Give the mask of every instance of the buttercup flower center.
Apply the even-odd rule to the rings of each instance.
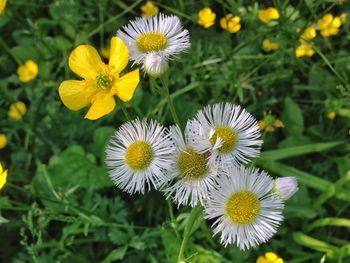
[[[156,51],[163,50],[167,45],[168,41],[166,37],[163,33],[159,32],[148,32],[142,34],[137,38],[136,43],[137,46],[140,51],[145,52]]]
[[[193,149],[193,148],[189,147],[187,149],[181,152],[177,161],[178,169],[179,171],[181,176],[186,179],[193,180],[200,179],[206,176],[208,170],[207,163],[207,155],[198,153]]]
[[[125,156],[125,160],[128,166],[132,169],[138,171],[142,171],[146,169],[151,163],[153,159],[154,155],[154,152],[152,147],[149,142],[143,141],[136,141],[131,144],[130,144],[126,150]]]
[[[241,224],[249,224],[253,222],[257,217],[259,213],[260,209],[260,202],[256,195],[249,191],[242,191],[233,194],[227,202],[226,207],[226,212],[230,219],[235,222]]]
[[[105,90],[111,88],[113,81],[114,78],[108,75],[104,74],[99,74],[96,78],[96,85],[98,89],[101,89]]]
[[[232,151],[236,146],[237,142],[237,134],[233,131],[234,130],[226,125],[220,125],[215,127],[215,131],[213,135],[210,139],[210,143],[214,146],[218,137],[222,140],[223,144],[218,150],[222,153],[228,153]]]

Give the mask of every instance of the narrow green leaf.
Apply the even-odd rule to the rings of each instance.
[[[329,244],[325,242],[306,235],[304,233],[300,232],[297,232],[293,233],[293,238],[297,243],[301,245],[312,249],[318,251],[322,252],[326,252],[328,256],[332,258],[337,252],[338,248]]]
[[[344,143],[343,141],[334,141],[336,142],[316,143],[302,146],[292,147],[281,149],[269,151],[266,151],[262,153],[259,159],[264,159],[274,161],[293,157],[307,154],[317,152],[322,152],[328,150]]]
[[[309,232],[314,229],[319,227],[328,226],[334,226],[345,227],[350,228],[350,219],[343,218],[329,217],[330,218],[325,218],[319,219],[311,223],[307,228],[307,232]]]

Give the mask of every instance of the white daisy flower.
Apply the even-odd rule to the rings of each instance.
[[[209,160],[209,164],[217,163],[223,166],[244,164],[248,163],[250,158],[257,157],[260,153],[260,148],[263,141],[259,139],[261,135],[259,127],[256,120],[253,116],[240,106],[227,103],[217,103],[219,104],[210,105],[199,111],[196,115],[194,119],[190,121],[189,134],[189,139],[198,151],[203,152],[209,151],[211,154]]]
[[[146,57],[144,63],[144,69],[146,73],[153,77],[158,77],[162,75],[168,70],[169,66],[168,67],[168,62],[159,55],[154,52],[151,53],[146,55]]]
[[[275,195],[271,191],[273,187],[273,179],[265,172],[261,172],[257,169],[247,169],[243,166],[238,167],[234,167],[229,171],[227,171],[227,176],[220,176],[218,182],[218,187],[210,191],[210,197],[206,204],[206,219],[216,219],[212,226],[215,235],[221,232],[221,237],[220,241],[225,247],[229,244],[235,244],[242,250],[248,249],[269,240],[276,232],[278,225],[282,222],[283,218],[282,211],[284,206],[282,200]]]
[[[175,150],[172,156],[173,158],[173,164],[172,169],[168,171],[171,179],[177,180],[174,184],[169,186],[163,190],[166,193],[167,197],[171,197],[178,206],[190,204],[193,207],[200,203],[201,205],[208,197],[208,191],[216,186],[217,173],[217,169],[208,166],[208,153],[200,153],[196,151],[191,143],[189,143],[187,138],[188,128],[185,129],[185,139],[183,136],[178,126],[173,126],[169,128],[175,145]]]
[[[189,34],[188,30],[183,29],[180,20],[177,16],[168,16],[160,13],[159,15],[151,17],[140,17],[131,22],[121,30],[118,31],[117,36],[125,42],[129,49],[130,59],[137,64],[144,63],[147,54],[154,53],[166,60],[172,56],[182,52],[190,47]]]
[[[298,185],[296,177],[290,176],[286,177],[284,177],[278,178],[274,180],[274,185],[273,192],[274,192],[283,200],[287,200],[293,196],[298,190]]]
[[[138,192],[143,194],[147,188],[149,190],[153,187],[156,189],[164,182],[168,181],[164,172],[172,167],[172,162],[170,156],[174,150],[173,144],[167,130],[160,125],[155,121],[150,121],[137,119],[123,124],[115,134],[106,149],[106,163],[109,170],[109,175],[115,184],[124,191],[130,194]]]

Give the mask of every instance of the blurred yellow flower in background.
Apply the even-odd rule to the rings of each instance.
[[[19,120],[23,118],[27,111],[27,108],[25,104],[21,101],[18,101],[10,105],[10,107],[8,111],[8,116],[13,119],[15,120]]]
[[[327,14],[317,21],[317,24],[319,28],[321,31],[321,35],[325,37],[328,37],[337,34],[342,23],[340,17],[335,17],[331,14]]]
[[[153,4],[153,2],[149,1],[148,2],[140,7],[140,8],[142,12],[142,16],[148,17],[157,15],[159,11],[158,7]]]
[[[38,74],[38,65],[32,60],[27,60],[24,64],[20,65],[17,69],[17,73],[21,82],[28,82],[36,78]]]
[[[276,128],[283,128],[284,126],[283,122],[279,119],[277,118],[269,112],[268,113],[264,112],[264,116],[263,120],[259,120],[258,123],[259,126],[261,130],[264,130],[268,132],[274,132]]]
[[[3,170],[3,168],[0,162],[0,191],[6,183],[7,181],[7,170]]]
[[[316,30],[314,26],[311,26],[306,28],[301,36],[301,39],[306,40],[310,40],[315,38],[317,34]]]
[[[276,8],[272,7],[269,7],[269,8],[261,10],[259,10],[258,15],[258,17],[262,22],[267,23],[271,21],[271,20],[275,20],[280,18],[280,16],[279,12]]]
[[[4,0],[0,0],[0,15],[2,15],[4,11],[6,6],[6,2],[8,1]]]
[[[295,50],[295,55],[297,58],[305,56],[311,57],[313,56],[315,52],[312,47],[313,47],[313,44],[305,43],[306,42],[301,42],[301,43]]]
[[[239,16],[234,16],[230,13],[231,14],[228,14],[224,17],[220,19],[220,26],[224,29],[230,32],[231,33],[235,33],[239,31],[241,29],[240,18]]]
[[[263,256],[259,256],[256,262],[257,263],[282,263],[284,262],[282,258],[278,257],[278,255],[272,252],[266,252]]]
[[[204,28],[208,28],[215,24],[216,14],[208,7],[206,7],[199,11],[198,16],[198,23],[204,27]]]
[[[264,39],[262,43],[263,48],[267,51],[270,51],[275,50],[279,48],[279,44],[276,42],[271,41],[268,39]]]
[[[103,47],[101,48],[100,49],[100,53],[104,58],[109,59],[110,51],[110,47]]]
[[[2,149],[6,147],[7,143],[7,136],[4,134],[0,134],[0,149]]]
[[[336,116],[336,112],[332,111],[328,112],[327,113],[327,117],[328,119],[333,120]]]
[[[128,48],[122,40],[116,37],[112,37],[110,45],[110,56],[108,65],[102,62],[101,58],[95,48],[89,45],[81,45],[75,48],[71,53],[69,57],[69,68],[85,80],[71,80],[63,81],[59,87],[59,95],[64,105],[71,110],[76,111],[81,109],[91,104],[85,118],[92,120],[97,119],[111,112],[115,107],[115,95],[125,102],[130,100],[133,96],[135,90],[139,82],[139,68],[120,77],[121,71],[125,68],[128,62]]]

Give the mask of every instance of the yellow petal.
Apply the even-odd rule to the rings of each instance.
[[[267,263],[267,261],[264,256],[259,256],[256,262],[257,263]]]
[[[6,147],[7,143],[7,136],[4,134],[0,134],[0,149],[2,149]],[[0,172],[1,174],[1,170]]]
[[[6,183],[7,179],[7,171],[6,169],[3,173],[1,170],[0,175],[0,188],[1,190]]]
[[[95,84],[93,80],[80,80],[82,81],[74,80],[68,80],[62,82],[59,88],[59,95],[64,105],[71,110],[75,111],[81,109],[86,106],[90,103],[93,96],[97,91]]]
[[[0,162],[0,175],[1,175],[3,171],[3,168]]]
[[[110,52],[109,65],[110,70],[114,73],[120,73],[126,66],[128,62],[128,49],[124,42],[120,38],[116,37],[111,38],[110,48]]]
[[[115,87],[113,87],[113,91],[121,100],[125,102],[130,100],[133,96],[135,90],[139,82],[139,68],[135,70],[126,74],[116,83]]]
[[[102,91],[97,93],[94,97],[92,101],[92,104],[89,110],[85,116],[85,118],[92,120],[95,120],[104,116],[105,115],[109,114],[115,107],[115,101],[112,94],[110,92],[106,91]]]
[[[275,253],[271,252],[266,252],[265,254],[265,258],[270,261],[276,260],[278,257]]]
[[[100,57],[96,49],[89,45],[80,45],[74,49],[71,53],[69,57],[69,66],[72,71],[81,77],[85,79],[89,78],[94,79],[98,73],[104,70],[105,66]]]

